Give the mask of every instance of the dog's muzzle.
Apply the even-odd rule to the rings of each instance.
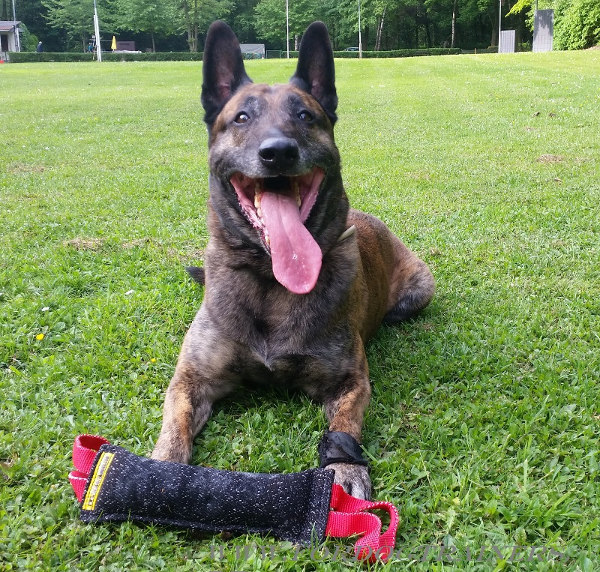
[[[294,294],[306,294],[313,289],[318,279],[322,262],[322,253],[319,246],[305,224],[316,201],[325,176],[325,171],[318,166],[301,175],[293,176],[280,175],[271,177],[254,178],[238,172],[231,175],[230,182],[237,195],[241,209],[245,217],[257,231],[271,257],[273,273],[277,281]],[[286,152],[293,155],[293,151],[279,140],[277,145],[272,144],[264,148],[264,161],[285,161]]]

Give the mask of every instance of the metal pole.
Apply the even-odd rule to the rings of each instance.
[[[286,41],[287,59],[291,58],[290,57],[289,40],[289,0],[286,0]]]
[[[97,62],[102,62],[102,54],[100,36],[99,28],[99,24],[97,12],[96,0],[94,0],[94,28],[96,39]]]
[[[359,58],[362,58],[362,42],[361,21],[361,4],[360,0],[358,0],[358,28],[359,50]]]
[[[502,0],[499,0],[499,27],[498,46],[498,52],[500,52],[501,36],[501,16]]]
[[[15,34],[15,42],[16,52],[20,52],[20,38],[16,17],[15,0],[12,0],[12,4],[13,18]]]

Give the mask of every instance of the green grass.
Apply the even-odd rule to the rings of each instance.
[[[364,440],[371,463],[375,498],[395,501],[401,513],[396,569],[424,556],[422,545],[440,545],[464,558],[459,565],[433,551],[412,569],[502,570],[515,544],[539,549],[518,554],[520,569],[596,569],[600,562],[600,407],[597,400],[600,365],[600,137],[600,52],[470,56],[337,62],[339,121],[335,130],[351,203],[380,217],[430,264],[437,281],[437,296],[420,318],[397,328],[383,328],[368,349],[374,395],[365,420]],[[253,536],[230,539],[130,524],[92,526],[79,523],[77,506],[67,481],[73,437],[82,432],[98,433],[138,454],[149,454],[160,427],[162,400],[186,329],[203,296],[185,275],[184,265],[200,262],[206,241],[207,143],[199,100],[201,73],[198,63],[0,65],[2,145],[0,160],[0,392],[0,569],[342,570],[352,568],[333,553],[351,547],[352,541],[329,541],[319,550],[298,552],[288,544]],[[320,408],[302,396],[267,391],[237,396],[220,404],[196,443],[194,463],[232,470],[285,472],[314,467],[325,420]],[[249,73],[256,81],[286,81],[294,65],[284,61],[249,62]],[[552,549],[568,558],[552,565]]]

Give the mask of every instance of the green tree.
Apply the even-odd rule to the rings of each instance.
[[[600,2],[596,0],[559,0],[556,10],[555,43],[556,48],[565,50],[584,49],[600,44]]]
[[[65,34],[67,47],[69,47],[75,43],[80,43],[84,52],[93,31],[93,2],[89,0],[42,0],[42,4],[47,10],[47,20],[50,27]],[[100,4],[98,8],[100,13]]]
[[[41,41],[42,39],[45,51],[63,51],[66,45],[62,34],[60,30],[55,30],[49,26],[47,19],[47,8],[42,5],[42,0],[27,0],[27,2],[19,1],[16,2],[16,16],[27,28],[31,36],[35,36]],[[10,19],[13,19],[11,14]]]
[[[21,31],[21,51],[31,52],[35,51],[38,41],[38,37],[30,32],[25,24],[21,23],[20,27]]]
[[[538,0],[538,9],[551,8],[555,9],[554,44],[557,49],[583,49],[595,46],[600,42],[600,2],[596,0]],[[527,14],[527,20],[531,29],[533,28],[534,10],[534,0],[518,0],[509,13],[523,12]]]
[[[151,36],[152,50],[156,52],[156,45],[155,41],[157,36],[163,37],[176,33],[177,8],[173,0],[115,0],[114,5],[114,26],[116,30],[147,33]]]
[[[285,49],[286,35],[286,0],[260,0],[255,8],[255,27],[258,37],[275,48]],[[295,50],[295,39],[299,38],[309,24],[319,18],[315,0],[289,0],[289,31],[291,43],[290,49]]]
[[[236,0],[235,7],[231,13],[231,20],[232,26],[236,33],[241,43],[256,43],[258,39],[255,27],[255,14],[254,10],[259,0]]]
[[[231,0],[179,0],[176,5],[178,14],[179,26],[186,32],[188,45],[191,52],[198,52],[199,35],[206,32],[211,22],[218,19],[224,19],[231,14],[234,5]]]

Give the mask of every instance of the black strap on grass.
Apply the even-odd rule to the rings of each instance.
[[[318,447],[320,467],[324,468],[333,463],[346,463],[367,466],[369,462],[362,456],[362,449],[358,442],[350,434],[343,432],[327,431],[322,438]]]

